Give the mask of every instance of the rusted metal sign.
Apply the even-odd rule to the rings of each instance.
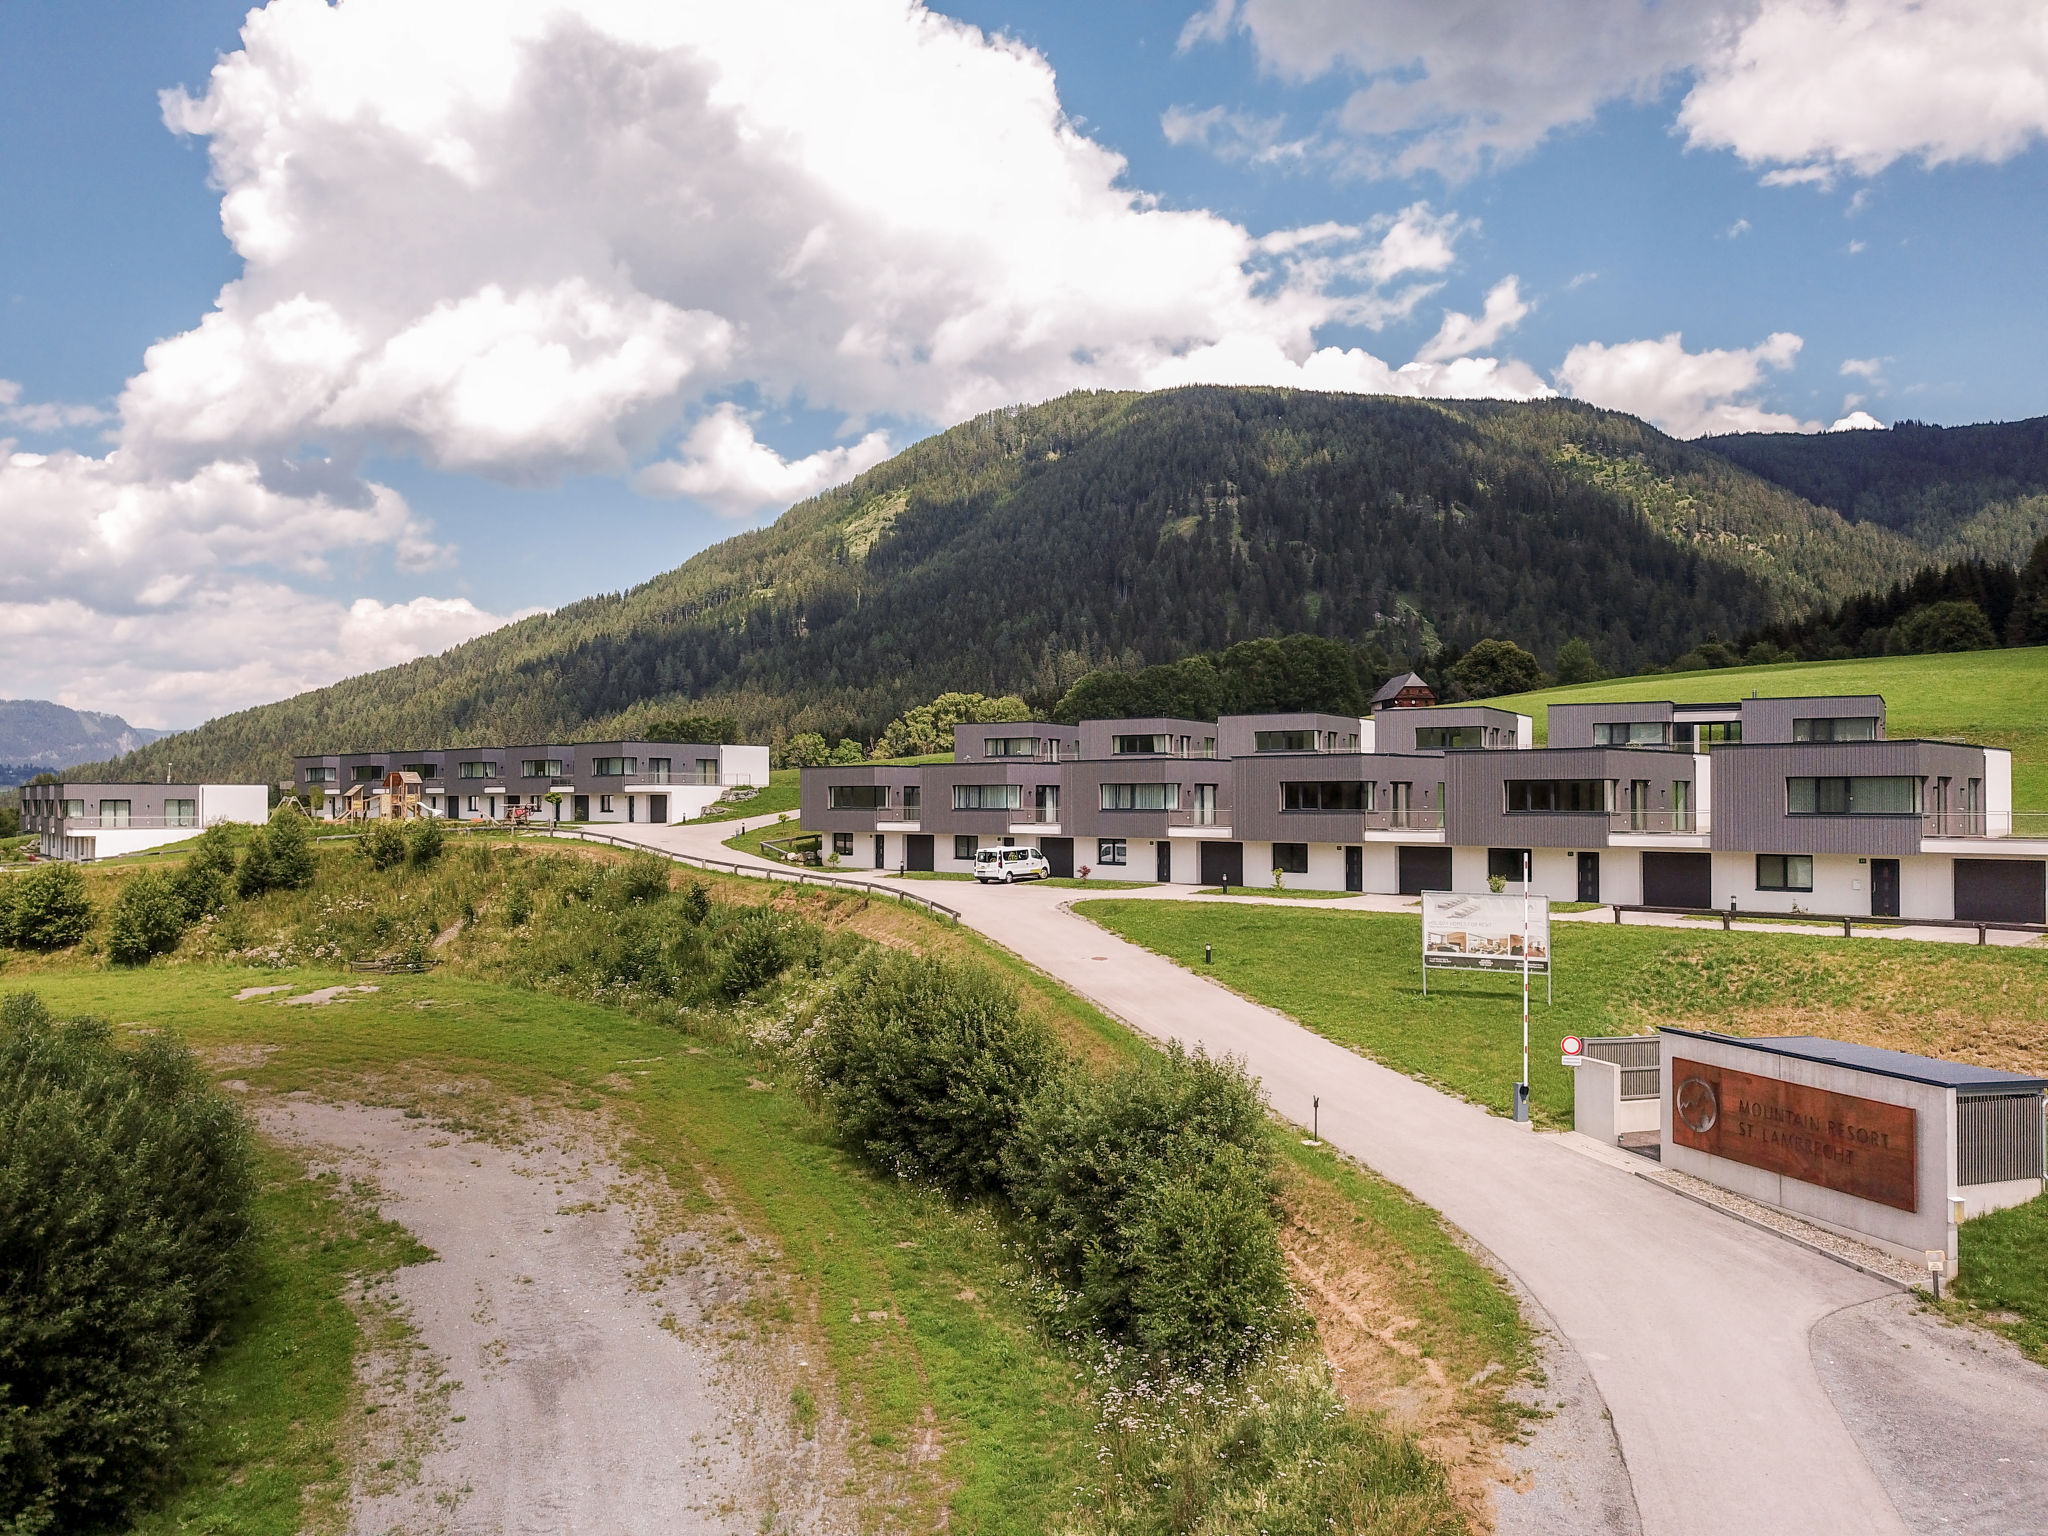
[[[1916,1114],[1915,1109],[1674,1057],[1670,1075],[1672,1140],[1680,1145],[1908,1212],[1917,1210]]]

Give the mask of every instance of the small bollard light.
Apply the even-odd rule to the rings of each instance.
[[[1205,965],[1213,965],[1213,943],[1205,943]]]
[[[1941,1279],[1946,1267],[1947,1257],[1945,1250],[1924,1250],[1927,1267],[1931,1277],[1934,1299],[1938,1302],[1941,1298]]]

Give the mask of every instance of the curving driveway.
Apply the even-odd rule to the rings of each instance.
[[[1551,1135],[1537,1135],[1377,1064],[1090,923],[1067,908],[1070,891],[948,883],[939,898],[961,909],[967,923],[1142,1032],[1245,1057],[1280,1114],[1304,1122],[1319,1095],[1323,1136],[1429,1204],[1491,1253],[1535,1298],[1585,1364],[1610,1413],[1644,1530],[1650,1536],[1720,1536],[1733,1531],[1795,1530],[1802,1536],[1892,1536],[1909,1531],[2044,1532],[2048,1518],[2048,1375],[1993,1341],[1941,1348],[1956,1333],[1915,1316],[1892,1286],[1692,1203]],[[649,848],[750,863],[721,844],[731,825],[632,828]],[[1816,1329],[1830,1342],[1817,1360]]]

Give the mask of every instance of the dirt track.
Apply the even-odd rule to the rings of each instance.
[[[438,1255],[401,1270],[378,1303],[417,1334],[411,1346],[373,1350],[365,1371],[370,1411],[353,1494],[352,1536],[440,1533],[574,1533],[578,1536],[837,1531],[855,1527],[840,1427],[829,1418],[828,1392],[815,1393],[826,1416],[804,1433],[791,1412],[792,1385],[822,1379],[799,1332],[787,1331],[763,1343],[738,1313],[750,1287],[743,1247],[708,1241],[703,1231],[660,1230],[654,1202],[593,1150],[538,1139],[508,1151],[392,1110],[322,1103],[297,1095],[260,1108],[263,1129],[373,1192],[372,1203]]]

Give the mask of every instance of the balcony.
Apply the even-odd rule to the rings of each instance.
[[[1609,833],[1639,833],[1661,835],[1703,835],[1711,833],[1712,815],[1710,810],[1693,811],[1643,810],[1619,809],[1607,814]]]
[[[45,830],[53,831],[55,835],[76,836],[100,831],[178,829],[198,830],[228,819],[219,816],[203,821],[197,816],[172,816],[110,815],[106,816],[78,816],[55,819]]]
[[[1440,809],[1399,807],[1386,809],[1368,810],[1359,813],[1365,830],[1373,832],[1427,832],[1441,835],[1444,827],[1443,813]]]
[[[1921,816],[1923,839],[2048,839],[2048,812],[2033,811],[2011,812],[1927,812]]]

